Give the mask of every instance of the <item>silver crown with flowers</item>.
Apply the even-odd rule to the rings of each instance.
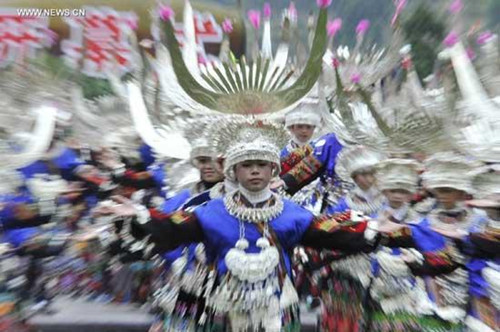
[[[418,162],[408,159],[392,158],[383,161],[376,166],[377,170],[377,182],[379,190],[404,189],[414,193],[416,191],[419,177],[418,172],[421,166]]]
[[[229,178],[233,180],[234,176],[232,173],[233,167],[238,163],[248,160],[260,160],[272,162],[279,168],[280,164],[280,147],[284,146],[289,139],[289,136],[285,129],[277,123],[267,120],[261,120],[240,116],[230,116],[221,121],[217,122],[211,129],[211,135],[214,148],[217,153],[225,158],[224,165],[224,174]]]
[[[443,152],[434,154],[425,161],[425,171],[422,176],[424,185],[427,189],[444,188],[452,188],[469,193],[473,192],[471,184],[471,171],[481,166],[481,163],[468,159],[464,156],[453,152]]]
[[[215,114],[213,112],[229,114],[258,115],[263,117],[264,113],[285,112],[296,107],[313,87],[321,73],[321,60],[324,54],[326,43],[327,6],[321,5],[307,63],[300,70],[300,75],[296,74],[289,61],[291,48],[289,38],[283,38],[274,55],[272,51],[270,14],[265,19],[262,47],[255,52],[251,64],[243,57],[235,62],[231,56],[222,53],[219,58],[220,62],[199,63],[197,54],[194,24],[190,2],[186,1],[184,8],[184,38],[182,51],[175,36],[175,29],[171,16],[155,21],[163,31],[163,46],[156,49],[156,59],[152,59],[162,89],[174,105],[193,113]],[[260,24],[254,24],[257,36],[260,29]],[[228,47],[223,48],[229,53]],[[231,30],[224,33],[230,34]]]
[[[352,175],[356,172],[364,170],[373,170],[376,165],[386,158],[386,155],[380,152],[375,151],[363,146],[357,145],[359,146],[354,146],[346,147],[338,154],[335,169],[336,174],[344,181],[353,183]]]
[[[148,56],[142,58],[153,68],[166,104],[182,110],[190,116],[223,114],[227,115],[238,114],[263,118],[269,118],[271,113],[277,117],[294,108],[305,98],[317,81],[321,73],[321,59],[324,53],[326,42],[327,5],[321,5],[307,63],[297,71],[290,63],[291,44],[289,38],[283,37],[275,53],[272,53],[270,12],[265,18],[262,39],[262,46],[252,64],[243,57],[237,60],[233,57],[228,46],[231,27],[224,30],[225,36],[218,61],[199,62],[192,8],[190,2],[186,1],[184,7],[184,36],[182,50],[175,36],[173,10],[163,5],[154,20],[157,28],[162,30],[162,40],[155,44],[155,58]],[[165,155],[172,156],[171,151],[176,151],[175,156],[179,159],[186,159],[196,156],[198,152],[189,153],[190,149],[181,149],[170,142],[154,128],[148,115],[148,106],[142,92],[141,82],[133,81],[124,86],[116,76],[111,80],[116,94],[128,98],[132,115],[138,132],[149,134],[141,136],[144,141],[156,150],[165,150]],[[184,117],[180,116],[168,116],[169,124]],[[170,131],[175,131],[179,126],[169,125]],[[204,145],[201,139],[195,146],[199,144]],[[289,22],[283,26],[286,31]]]

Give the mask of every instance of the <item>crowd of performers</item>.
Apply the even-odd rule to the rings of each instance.
[[[452,152],[432,154],[421,163],[407,155],[393,158],[362,146],[343,147],[333,133],[311,139],[320,122],[314,111],[306,107],[287,116],[286,127],[293,138],[284,146],[275,145],[279,125],[246,120],[226,121],[233,139],[223,159],[212,146],[209,129],[193,148],[190,161],[200,172],[199,182],[177,193],[167,192],[169,177],[162,162],[155,160],[145,144],[132,156],[120,155],[110,150],[96,151],[55,142],[44,159],[4,176],[2,187],[2,310],[3,324],[51,301],[54,296],[63,294],[86,298],[90,301],[151,303],[158,315],[152,331],[193,331],[300,330],[298,303],[312,300],[320,306],[320,322],[322,331],[465,331],[497,331],[498,323],[500,270],[498,264],[500,169],[495,164],[485,165]],[[302,190],[313,196],[302,206],[284,197]]]
[[[209,65],[203,72],[188,67],[190,57],[184,57],[174,36],[170,7],[161,14],[172,60],[159,51],[155,55],[167,65],[155,63],[155,74],[166,96],[181,108],[196,105],[198,114],[191,128],[183,128],[190,143],[189,166],[159,154],[167,150],[154,146],[132,128],[117,128],[97,146],[87,146],[85,141],[72,139],[64,120],[58,122],[48,150],[39,159],[21,167],[7,167],[10,163],[2,161],[0,188],[0,331],[24,331],[30,316],[42,310],[51,310],[51,301],[62,296],[118,305],[130,302],[150,309],[156,317],[150,331],[301,331],[300,308],[316,309],[320,331],[343,332],[382,331],[500,331],[500,166],[498,130],[486,130],[498,124],[498,67],[487,76],[488,87],[485,91],[456,35],[447,50],[462,94],[456,109],[470,111],[464,122],[470,126],[463,136],[454,136],[462,122],[444,132],[434,128],[447,121],[443,98],[423,89],[405,53],[396,51],[396,63],[377,57],[368,65],[366,84],[354,76],[352,86],[342,87],[342,80],[358,62],[346,62],[331,53],[329,77],[323,62],[328,43],[325,25],[331,41],[339,24],[326,24],[329,1],[318,1],[320,12],[305,71],[299,76],[266,73],[279,70],[281,64],[259,58],[255,66],[231,63],[215,74]],[[122,88],[116,80],[118,98],[128,98],[133,120],[138,121],[144,89],[132,83]],[[0,151],[24,153],[21,141],[6,141],[1,130]],[[340,109],[343,119],[332,130],[324,129],[325,119],[337,117]],[[277,51],[275,62],[289,55],[286,39]],[[185,171],[189,167],[199,170],[199,179],[190,184]],[[329,112],[320,111],[332,95],[336,103]],[[317,86],[319,92],[312,103],[306,100]],[[358,52],[366,24],[358,32]],[[270,115],[283,111],[284,122]],[[403,81],[379,81],[391,75]],[[370,82],[370,73],[384,72]],[[403,119],[404,107],[413,112]],[[264,58],[271,53],[265,49],[260,52]],[[264,23],[270,28],[269,12]],[[456,147],[446,143],[456,139]]]

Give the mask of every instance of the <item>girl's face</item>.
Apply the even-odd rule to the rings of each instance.
[[[257,192],[266,188],[269,184],[273,175],[274,166],[271,162],[258,160],[250,160],[239,163],[235,166],[235,174],[238,181],[244,188],[250,191]]]
[[[364,191],[366,191],[372,187],[376,180],[374,172],[361,172],[363,173],[358,173],[353,176],[354,181],[358,187]]]
[[[391,208],[397,209],[401,207],[404,204],[410,201],[412,194],[408,191],[404,189],[390,189],[388,190],[384,190],[383,193],[386,197]]]
[[[446,209],[451,209],[455,207],[459,202],[464,201],[466,197],[466,193],[462,191],[452,188],[446,187],[441,188],[435,188],[434,192],[438,202]]]
[[[310,141],[313,135],[315,128],[315,126],[304,124],[296,124],[298,125],[294,125],[290,126],[290,130],[295,137],[302,143],[306,143]]]

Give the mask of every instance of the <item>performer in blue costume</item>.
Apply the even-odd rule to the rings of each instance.
[[[314,144],[314,148],[309,152],[303,148],[297,149],[286,158],[286,162],[281,163],[288,169],[280,175],[281,180],[274,183],[273,188],[283,188],[288,194],[293,195],[305,186],[321,176],[324,182],[337,182],[335,174],[335,164],[338,153],[343,149],[335,134],[331,133],[319,138]]]
[[[462,331],[469,301],[469,272],[464,268],[468,263],[468,258],[473,251],[466,236],[486,223],[485,214],[479,214],[472,209],[465,207],[466,194],[472,192],[470,172],[477,166],[476,162],[471,161],[460,155],[451,153],[438,153],[428,158],[425,163],[425,170],[423,174],[424,186],[433,192],[436,197],[438,204],[432,211],[417,224],[411,224],[401,225],[399,230],[389,237],[393,247],[396,243],[403,247],[412,247],[418,250],[422,255],[422,259],[414,259],[407,262],[414,274],[424,276],[428,297],[432,303],[432,313],[442,319],[439,328],[451,331]]]
[[[161,207],[162,213],[171,213],[181,208],[193,208],[204,203],[212,198],[211,194],[221,198],[223,186],[217,186],[218,183],[223,184],[224,176],[222,172],[222,167],[215,157],[215,153],[206,138],[202,137],[193,142],[190,157],[191,163],[200,171],[200,181],[193,185],[192,188],[185,189],[165,201]],[[189,261],[193,261],[196,244],[191,244],[189,247],[182,246],[170,252],[163,254],[164,263],[166,268],[169,268],[172,263],[181,256],[184,250],[188,248],[190,258]],[[214,187],[214,191],[210,190]]]
[[[260,123],[253,126],[246,122],[226,126],[221,135],[228,146],[224,169],[225,176],[239,181],[239,189],[221,199],[216,199],[198,208],[192,213],[181,211],[168,215],[127,205],[111,208],[100,212],[139,216],[132,224],[132,232],[136,237],[149,236],[149,240],[156,245],[156,250],[167,250],[187,242],[204,242],[206,250],[207,267],[214,267],[194,276],[190,287],[197,287],[206,304],[183,309],[185,314],[196,318],[188,330],[195,330],[204,327],[214,331],[222,330],[229,322],[233,331],[245,331],[250,328],[261,328],[267,331],[298,330],[297,319],[297,295],[291,281],[290,260],[287,253],[300,243],[315,247],[331,247],[353,252],[372,249],[372,242],[376,237],[376,232],[368,227],[367,222],[363,221],[343,225],[334,217],[324,216],[316,218],[308,211],[270,192],[269,184],[272,176],[279,174],[279,150],[274,142],[278,126]]]
[[[335,168],[336,174],[345,182],[353,182],[354,186],[344,197],[340,198],[337,204],[333,205],[329,205],[326,209],[327,213],[336,213],[351,210],[359,211],[366,215],[373,217],[381,210],[383,205],[386,203],[386,199],[376,185],[375,165],[384,159],[385,155],[361,146],[348,147],[341,151],[337,157],[337,162]]]
[[[17,171],[2,170],[1,175],[4,180],[0,185],[0,227],[2,231],[0,235],[0,257],[3,266],[8,268],[2,270],[2,283],[0,291],[0,304],[9,299],[18,304],[17,309],[23,310],[34,305],[42,308],[47,299],[43,283],[39,281],[43,271],[43,266],[40,259],[44,259],[58,255],[63,251],[71,233],[61,228],[57,228],[50,222],[57,219],[57,204],[45,204],[23,187],[23,176]],[[45,188],[32,188],[34,193]],[[10,312],[15,316],[19,312]]]
[[[326,250],[318,251],[313,248],[305,247],[303,255],[308,258],[303,262],[306,267],[305,261],[314,262],[304,276],[310,281],[311,295],[317,295],[316,289],[321,289],[322,310],[321,321],[322,328],[329,331],[341,331],[345,329],[357,331],[363,327],[365,312],[364,298],[366,298],[371,276],[371,259],[367,254],[361,253],[354,255],[345,252]],[[384,159],[386,155],[374,151],[362,146],[345,147],[336,157],[335,173],[343,183],[354,183],[354,188],[344,196],[332,203],[328,201],[324,203],[322,209],[330,214],[337,213],[344,213],[349,216],[354,211],[373,218],[382,208],[387,201],[375,184],[376,171],[375,166]]]
[[[283,160],[296,149],[310,144],[315,131],[321,126],[321,118],[316,110],[318,106],[317,103],[307,102],[303,102],[296,108],[286,114],[285,119],[285,127],[291,133],[292,138],[282,150],[280,156],[281,160]]]
[[[422,259],[421,254],[413,248],[392,248],[380,245],[376,252],[371,256],[372,270],[370,290],[371,304],[368,309],[368,330],[384,332],[399,331],[424,331],[438,321],[426,315],[432,315],[432,305],[427,296],[423,279],[415,275],[405,262],[415,259]],[[402,224],[414,224],[419,222],[420,216],[411,207],[409,203],[418,186],[420,165],[416,161],[409,159],[388,159],[377,165],[377,185],[386,198],[386,203],[375,217],[380,226],[388,222]]]
[[[468,328],[474,332],[491,332],[500,330],[500,164],[492,164],[481,168],[475,171],[472,184],[476,195],[474,200],[467,202],[469,206],[482,209],[487,213],[488,222],[471,230],[467,240],[472,247],[472,256],[467,265],[469,276],[469,293],[470,299],[468,315],[465,322]]]

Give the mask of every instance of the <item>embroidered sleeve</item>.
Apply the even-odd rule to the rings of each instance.
[[[155,187],[156,183],[152,175],[148,171],[138,172],[130,170],[126,170],[122,175],[114,175],[113,177],[114,181],[122,185],[136,188],[141,189],[145,189]]]
[[[410,248],[416,248],[416,244],[414,240],[413,240],[411,228],[410,226],[406,226],[394,232],[387,234],[383,234],[381,241],[382,245],[389,247]]]
[[[325,248],[326,249],[341,250],[347,252],[354,252],[369,251],[373,249],[373,243],[375,239],[366,236],[369,231],[367,221],[357,222],[350,221],[350,212],[328,216],[320,216],[314,219],[312,223],[302,238],[302,244],[308,247],[319,249]]]
[[[500,234],[486,231],[487,232],[476,233],[472,233],[468,236],[473,249],[473,255],[477,257],[486,258],[496,258],[500,256]]]
[[[287,186],[287,192],[292,195],[311,182],[320,176],[326,174],[333,177],[337,154],[341,151],[342,146],[336,138],[334,134],[328,134],[313,144],[314,149],[310,155],[306,156],[281,178]]]
[[[287,188],[286,190],[288,194],[292,195],[321,175],[321,172],[324,167],[322,163],[313,155],[309,155],[303,159],[284,175],[283,174],[282,179],[285,183]]]
[[[408,265],[414,275],[419,276],[433,276],[450,273],[456,269],[458,265],[453,258],[453,254],[449,250],[445,249],[444,250],[433,252],[422,253],[423,256],[423,260],[418,262],[409,262]]]
[[[163,252],[172,250],[183,244],[203,241],[203,231],[194,213],[184,211],[180,210],[169,214],[162,213],[155,209],[151,209],[148,211],[139,211],[137,218],[132,222],[131,233],[135,238],[140,239],[150,235],[149,241],[155,245],[157,251]]]
[[[306,157],[310,155],[312,153],[313,149],[311,145],[307,144],[307,145],[300,147],[296,149],[290,153],[284,158],[281,161],[281,172],[280,176],[282,176],[289,172],[289,171]]]

